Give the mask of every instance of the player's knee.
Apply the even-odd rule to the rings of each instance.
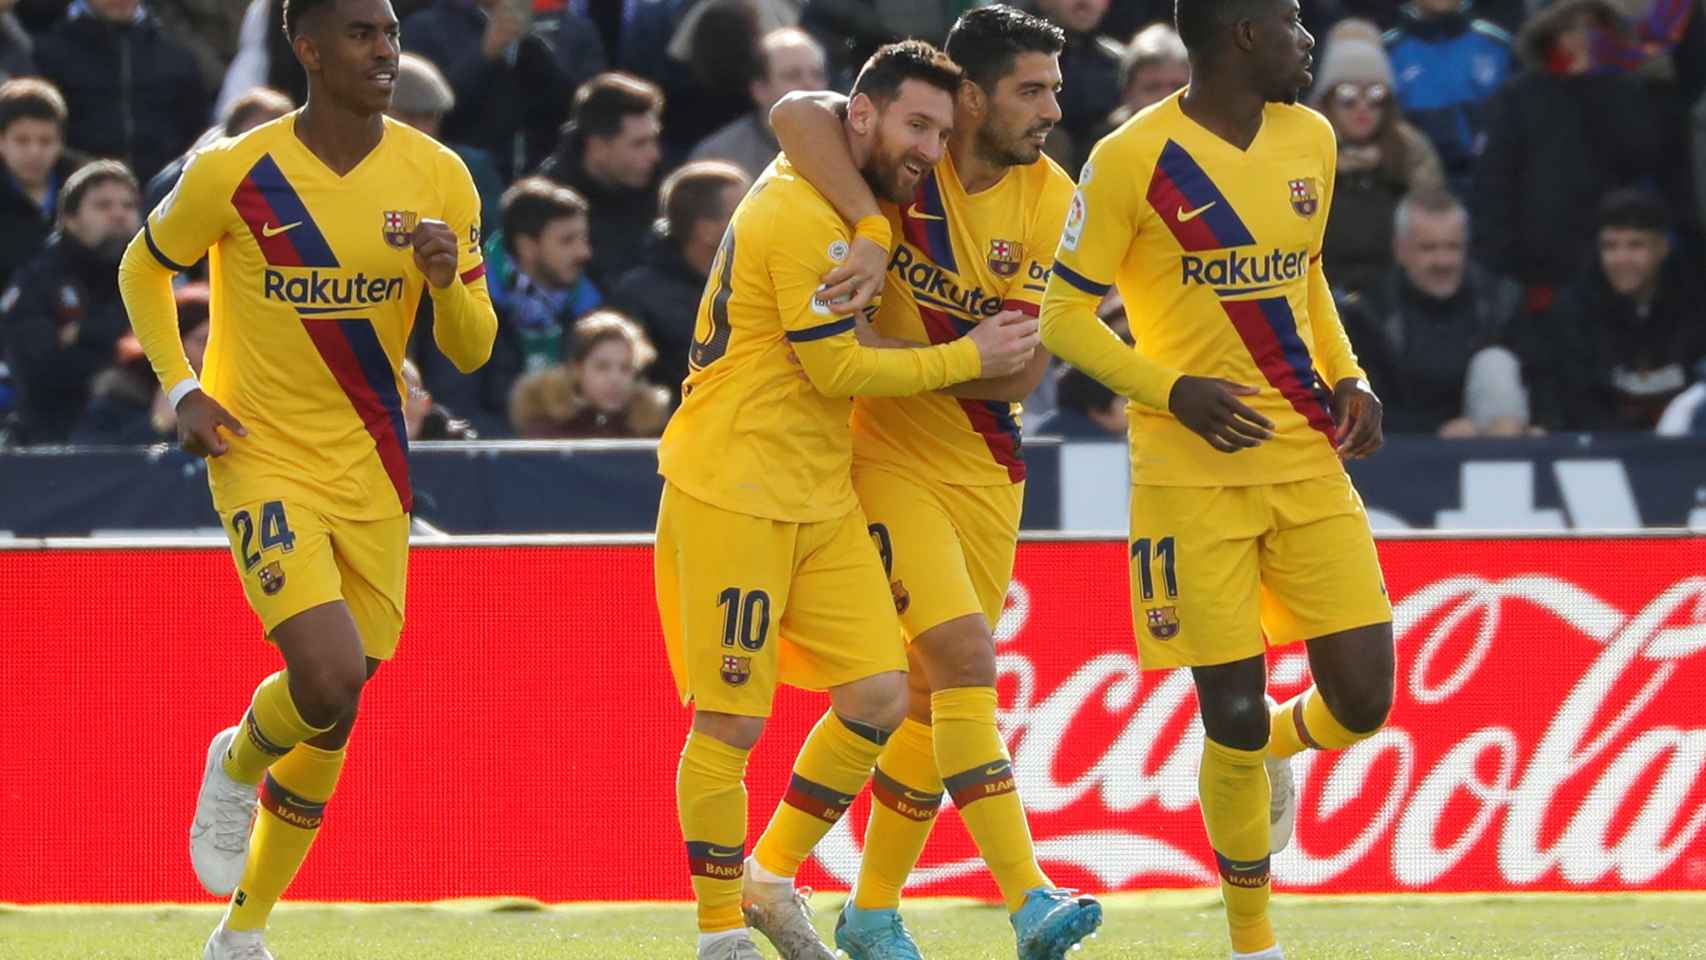
[[[695,712],[693,726],[696,731],[737,749],[750,750],[758,743],[765,726],[765,718],[727,714],[700,710]]]
[[[845,720],[866,725],[886,733],[897,729],[907,715],[909,702],[907,674],[900,671],[890,671],[835,688],[831,692],[832,705],[836,713]]]
[[[1336,696],[1327,700],[1327,707],[1337,721],[1348,730],[1357,734],[1366,735],[1374,733],[1385,724],[1393,704],[1394,692],[1393,677],[1386,675],[1373,677],[1349,690],[1336,691]]]
[[[1265,697],[1239,692],[1221,694],[1202,702],[1202,715],[1205,732],[1209,739],[1228,747],[1241,750],[1257,750],[1265,748],[1269,740],[1270,719]]]
[[[329,727],[354,715],[367,674],[365,661],[357,659],[349,663],[333,662],[315,664],[291,669],[291,695],[303,719],[315,727]]]
[[[982,615],[971,615],[942,625],[923,634],[915,644],[925,665],[930,685],[936,689],[967,687],[994,686],[995,680],[994,640]]]
[[[932,721],[931,697],[932,691],[928,682],[924,679],[921,671],[909,672],[907,685],[908,699],[907,717],[926,726],[930,725]]]

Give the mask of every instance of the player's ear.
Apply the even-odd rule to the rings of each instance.
[[[852,98],[848,106],[848,116],[850,125],[856,134],[863,136],[872,132],[877,121],[879,111],[877,105],[867,94],[859,93]]]
[[[1240,49],[1247,52],[1255,49],[1256,45],[1255,33],[1256,29],[1254,21],[1249,19],[1240,19],[1233,24],[1232,31],[1233,42]]]
[[[297,59],[307,73],[313,73],[320,69],[320,56],[315,43],[307,30],[299,30],[298,34],[292,41],[292,47]]]
[[[958,88],[956,96],[956,105],[957,109],[966,113],[969,117],[979,120],[983,118],[988,108],[988,98],[979,84],[968,79],[962,79]]]

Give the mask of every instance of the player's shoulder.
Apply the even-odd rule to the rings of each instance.
[[[394,141],[399,152],[420,161],[452,170],[465,169],[465,165],[459,155],[452,149],[421,131],[403,122],[385,116],[385,137]]]
[[[1323,114],[1311,107],[1303,104],[1269,103],[1266,108],[1264,122],[1273,124],[1276,136],[1272,139],[1289,147],[1297,141],[1323,145],[1330,150],[1336,149],[1336,137],[1331,123]]]
[[[1091,152],[1090,160],[1137,162],[1146,155],[1158,155],[1168,140],[1178,135],[1183,116],[1177,105],[1178,94],[1174,94],[1144,108],[1133,115],[1098,142]]]
[[[820,235],[846,236],[850,231],[831,203],[790,164],[780,153],[759,178],[737,208],[734,223],[740,239],[762,239],[768,241],[816,240]]]
[[[1070,192],[1075,180],[1056,160],[1045,153],[1040,156],[1038,160],[1024,167],[1023,174],[1029,184],[1044,193],[1063,189]]]
[[[279,149],[284,143],[284,137],[294,136],[293,127],[294,113],[262,124],[236,136],[215,138],[196,146],[186,160],[185,176],[193,167],[197,180],[226,178],[235,180],[244,177],[258,159]]]

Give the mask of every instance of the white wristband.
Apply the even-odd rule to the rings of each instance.
[[[201,389],[201,386],[196,378],[192,376],[180,381],[171,387],[167,392],[168,403],[174,411],[185,396],[194,391]]]

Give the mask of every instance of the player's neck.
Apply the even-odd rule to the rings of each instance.
[[[975,130],[956,131],[949,146],[956,175],[964,192],[969,195],[974,195],[996,185],[1006,173],[1007,169],[1005,165],[985,156],[978,148]]]
[[[357,113],[309,96],[307,104],[298,115],[294,123],[295,136],[323,163],[339,177],[348,174],[379,145],[384,133],[384,115],[376,113]]]
[[[1206,78],[1194,81],[1179,101],[1180,109],[1189,119],[1239,150],[1247,150],[1262,127],[1266,101],[1263,96],[1236,82],[1216,82]]]

